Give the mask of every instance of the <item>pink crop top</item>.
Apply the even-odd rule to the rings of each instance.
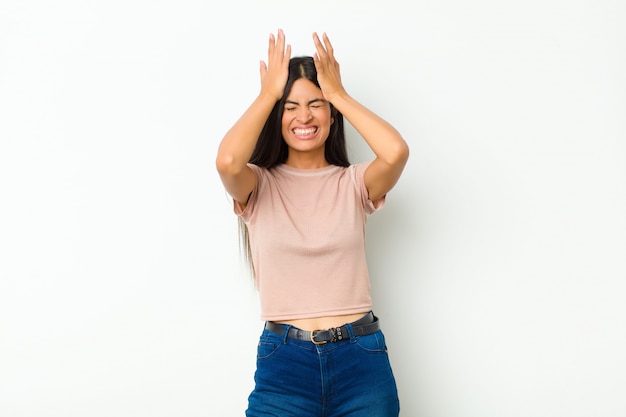
[[[269,170],[250,164],[257,177],[257,184],[245,208],[235,201],[234,210],[247,224],[261,305],[261,319],[270,321],[352,314],[371,310],[370,284],[365,254],[365,228],[367,216],[384,206],[385,196],[375,202],[370,201],[363,180],[363,174],[369,162],[348,167],[330,166],[318,169],[301,169],[280,165]]]

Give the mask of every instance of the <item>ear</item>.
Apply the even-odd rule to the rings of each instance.
[[[330,123],[331,125],[334,124],[335,119],[333,118],[335,117],[331,117]]]

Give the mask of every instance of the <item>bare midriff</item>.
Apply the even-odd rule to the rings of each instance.
[[[368,312],[364,311],[364,312],[355,314],[312,318],[289,320],[285,320],[277,321],[277,323],[288,324],[303,330],[307,331],[320,330],[324,330],[341,326],[345,324],[353,322],[359,319]]]

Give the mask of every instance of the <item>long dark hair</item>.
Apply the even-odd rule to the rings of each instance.
[[[249,162],[258,166],[269,169],[286,162],[288,155],[288,147],[282,136],[282,118],[286,99],[295,81],[301,78],[308,79],[320,88],[313,58],[309,56],[302,56],[290,58],[288,78],[283,95],[273,108],[260,134]],[[330,102],[331,116],[334,120],[330,127],[329,135],[325,143],[325,159],[330,164],[345,167],[350,165],[346,146],[343,116]],[[243,220],[239,216],[239,226],[240,242],[244,257],[251,269],[254,276],[254,266],[252,261],[248,230]]]

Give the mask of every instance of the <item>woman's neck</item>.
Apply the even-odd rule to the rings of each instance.
[[[314,155],[306,154],[302,153],[290,152],[286,161],[285,165],[296,168],[303,169],[316,169],[325,167],[330,165],[323,154]]]

